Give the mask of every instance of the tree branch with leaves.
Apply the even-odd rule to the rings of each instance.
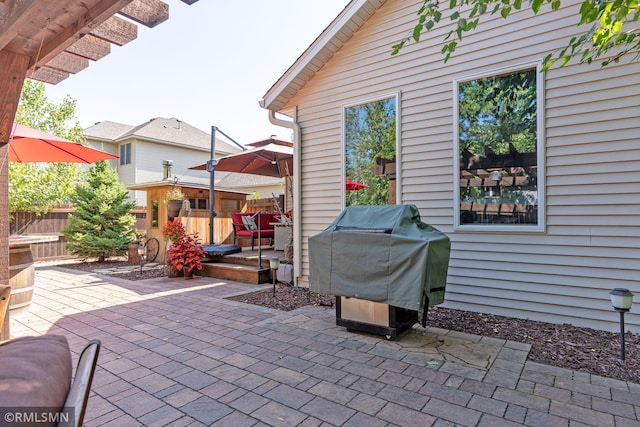
[[[9,212],[24,211],[34,212],[38,215],[47,212],[53,204],[68,203],[75,193],[75,186],[82,179],[82,172],[77,165],[68,163],[25,163],[9,162],[9,180],[10,184],[9,199]],[[78,121],[74,118],[75,114],[76,100],[68,96],[58,103],[51,101],[46,97],[44,83],[29,80],[25,80],[15,118],[17,123],[74,141],[79,142],[84,140],[83,131]]]
[[[640,19],[639,0],[624,0],[608,1],[586,0],[581,4],[579,26],[590,26],[582,35],[570,39],[567,46],[557,52],[548,54],[544,59],[543,69],[547,70],[557,63],[563,66],[576,57],[580,63],[590,64],[595,60],[602,60],[603,67],[618,60],[628,54],[634,54],[631,60],[637,60],[640,56],[640,33],[637,24]],[[455,28],[444,37],[445,43],[441,50],[445,64],[454,53],[465,34],[477,28],[483,17],[499,14],[505,20],[515,11],[524,8],[522,0],[450,0],[447,4],[438,0],[424,0],[418,11],[418,21],[410,35],[392,46],[392,55],[397,55],[405,45],[412,41],[419,42],[423,33],[432,30],[444,20],[455,22]],[[531,0],[528,5],[536,15],[547,3],[554,12],[562,7],[560,0]],[[462,13],[463,8],[469,12]]]

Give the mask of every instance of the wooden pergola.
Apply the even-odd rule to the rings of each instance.
[[[170,6],[159,0],[0,0],[0,159],[0,259],[0,284],[5,285],[9,284],[8,159],[8,141],[25,77],[54,85],[89,66],[89,60],[96,61],[109,54],[112,44],[121,46],[137,38],[137,23],[152,27],[168,19]],[[0,339],[9,339],[9,321],[6,317]],[[193,4],[198,0],[181,0],[187,4]]]

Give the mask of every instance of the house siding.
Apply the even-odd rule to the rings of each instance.
[[[611,309],[608,292],[619,286],[640,294],[640,176],[637,165],[640,158],[640,63],[625,61],[601,69],[599,65],[553,68],[544,77],[544,144],[546,168],[546,223],[544,232],[461,231],[453,228],[454,202],[453,79],[539,61],[548,53],[564,46],[569,38],[581,31],[575,25],[579,3],[566,5],[558,12],[542,12],[535,17],[528,9],[514,13],[507,21],[497,17],[485,19],[475,31],[465,36],[453,57],[445,64],[440,53],[441,41],[449,30],[445,24],[416,44],[409,44],[394,58],[389,49],[415,25],[417,5],[412,1],[386,2],[283,107],[282,111],[296,111],[301,130],[301,237],[302,255],[299,282],[305,286],[309,275],[308,238],[323,230],[343,210],[342,182],[343,155],[342,106],[400,93],[399,114],[401,157],[399,203],[416,204],[424,221],[447,233],[452,242],[445,306],[462,309],[612,330],[618,327],[618,314]],[[627,329],[640,332],[640,307],[636,304],[626,318]]]
[[[206,162],[210,156],[209,152],[205,151],[195,151],[194,148],[159,144],[142,140],[137,140],[136,144],[136,153],[139,157],[136,160],[137,177],[136,177],[137,183],[152,182],[161,180],[163,176],[162,160],[170,160],[173,162],[172,169],[172,178],[177,175],[180,181],[185,181],[196,183],[209,184],[209,174],[205,171],[188,170],[188,168],[198,164]]]
[[[172,176],[178,176],[179,180],[194,183],[209,184],[208,173],[200,171],[190,170],[188,168],[197,164],[205,162],[210,155],[206,152],[194,151],[194,148],[189,148],[163,144],[135,139],[124,141],[132,143],[132,164],[118,167],[119,181],[126,187],[137,184],[160,181],[163,176],[162,160],[173,160]],[[130,199],[135,201],[137,206],[146,206],[146,191],[130,190]]]

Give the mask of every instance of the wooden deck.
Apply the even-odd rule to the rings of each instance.
[[[227,280],[233,280],[245,283],[252,283],[257,284],[264,283],[268,283],[272,282],[271,271],[269,268],[270,259],[275,256],[279,258],[282,264],[284,261],[284,251],[276,251],[271,247],[262,247],[261,253],[258,249],[243,248],[242,252],[221,256],[216,256],[208,257],[203,263],[203,267],[199,275]]]

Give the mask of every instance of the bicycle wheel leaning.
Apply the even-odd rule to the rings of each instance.
[[[145,241],[145,252],[146,262],[154,262],[159,254],[159,242],[157,238],[150,238]]]

